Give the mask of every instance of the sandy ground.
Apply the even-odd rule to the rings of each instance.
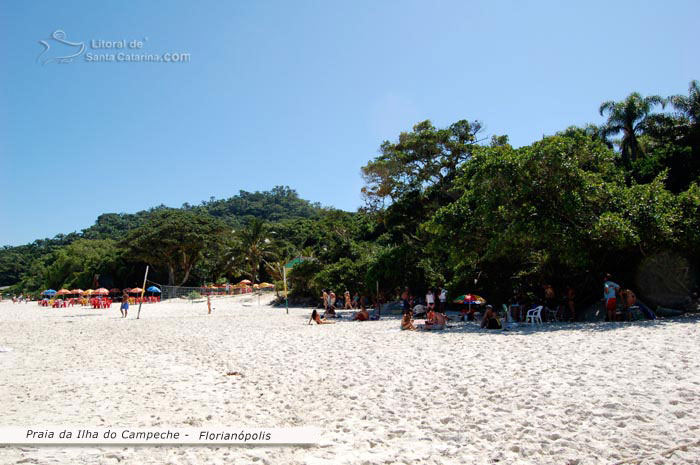
[[[56,425],[93,427],[130,426],[187,427],[213,425],[243,425],[252,427],[317,426],[323,430],[321,445],[312,447],[0,447],[0,464],[151,464],[296,463],[360,464],[431,463],[518,464],[600,464],[639,458],[631,464],[700,464],[700,318],[633,323],[547,324],[535,330],[527,328],[511,332],[481,331],[474,323],[457,323],[442,333],[399,332],[396,316],[377,322],[306,326],[308,309],[283,310],[257,304],[257,298],[239,297],[214,300],[214,315],[207,316],[205,303],[172,302],[145,306],[140,320],[119,318],[119,310],[43,309],[34,304],[0,303],[0,345],[13,350],[0,353],[0,426]],[[229,371],[239,371],[243,376],[224,376]]]

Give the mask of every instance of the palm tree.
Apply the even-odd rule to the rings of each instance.
[[[675,109],[685,118],[689,121],[692,127],[697,128],[700,123],[700,83],[696,80],[692,80],[689,86],[688,96],[680,95],[671,96],[668,100]]]
[[[602,129],[602,135],[606,138],[611,135],[623,132],[620,146],[623,163],[627,165],[638,158],[642,151],[639,143],[638,136],[643,130],[649,116],[656,105],[665,105],[665,101],[662,97],[655,95],[644,97],[636,92],[629,95],[625,100],[620,102],[608,101],[602,103],[599,109],[601,116],[608,114],[608,118]]]
[[[275,258],[274,247],[274,243],[270,237],[271,233],[268,225],[260,219],[255,218],[248,225],[239,232],[238,237],[245,261],[245,267],[248,274],[253,281],[257,283],[261,265]]]

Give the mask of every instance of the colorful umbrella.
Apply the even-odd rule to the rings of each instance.
[[[467,304],[471,305],[472,304],[483,304],[486,302],[485,299],[477,295],[471,294],[466,294],[460,296],[453,300],[453,303]]]
[[[109,291],[105,288],[100,288],[96,290],[95,290],[93,294],[98,295],[102,295],[102,296],[110,294],[109,293]]]
[[[57,293],[56,291],[56,295],[66,295],[71,294],[71,291],[68,290],[64,288],[62,289],[60,289]]]
[[[128,291],[130,293],[142,293],[143,291],[143,289],[139,288],[133,288]]]
[[[95,291],[91,289],[87,289],[89,290],[84,291],[84,295],[88,295],[88,296],[93,294],[94,292]]]
[[[75,294],[80,295],[84,293],[85,292],[81,289],[74,289],[70,291],[72,293],[70,294]]]
[[[275,286],[275,285],[270,283],[264,282],[262,283],[260,283],[259,287],[262,288],[274,288]]]
[[[110,294],[118,294],[122,291],[121,290],[117,288],[113,288],[109,290]]]
[[[252,281],[246,279],[239,281],[239,284],[248,284],[246,285],[252,284]]]
[[[52,289],[48,289],[44,291],[43,290],[42,295],[52,296],[56,294],[58,292]]]
[[[147,288],[147,291],[150,292],[160,293],[161,291],[158,287],[154,286],[149,286],[151,287]]]

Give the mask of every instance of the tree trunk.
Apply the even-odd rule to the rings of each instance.
[[[186,282],[188,278],[193,265],[191,265],[186,268],[184,277],[180,284],[181,287],[185,282]]]
[[[173,266],[169,264],[168,267],[168,285],[170,286],[174,286],[175,284],[175,273],[174,268]]]

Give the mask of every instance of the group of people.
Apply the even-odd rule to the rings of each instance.
[[[416,296],[406,287],[400,293],[402,313],[401,330],[440,330],[445,328],[447,321],[452,320],[446,315],[448,290],[441,286],[436,288],[429,288],[424,296]],[[339,317],[335,309],[345,309],[358,310],[350,316],[350,321],[364,321],[379,319],[380,300],[376,302],[376,309],[370,313],[367,309],[370,305],[369,298],[356,292],[353,297],[348,290],[341,295],[337,295],[332,291],[324,288],[322,297],[324,312],[322,316],[315,309],[308,323],[328,324],[333,323],[327,319]],[[634,313],[638,305],[635,293],[630,289],[624,289],[613,281],[610,274],[605,274],[603,286],[603,298],[607,316],[607,321],[632,320],[640,317]],[[576,321],[578,317],[575,300],[576,292],[572,286],[566,286],[559,297],[553,285],[544,284],[540,296],[543,309],[542,320]],[[503,329],[502,317],[511,322],[521,322],[525,320],[528,309],[537,305],[527,305],[533,301],[524,298],[523,294],[515,293],[509,304],[507,315],[497,313],[491,305],[486,305],[483,309],[480,325],[485,329]],[[461,310],[461,319],[476,320],[477,307],[468,307]],[[425,318],[425,323],[421,325],[414,325],[414,318]],[[622,303],[622,313],[618,312],[618,302]]]
[[[336,312],[337,309],[352,310],[357,310],[349,317],[350,321],[363,321],[378,320],[380,317],[380,311],[379,306],[371,312],[368,309],[370,302],[368,297],[355,292],[352,298],[350,293],[347,289],[342,296],[337,296],[332,290],[324,289],[321,297],[324,309],[323,315],[320,315],[317,309],[314,309],[310,318],[309,323],[315,322],[318,324],[330,324],[334,323],[328,319],[340,318],[340,314]]]
[[[607,273],[603,276],[603,301],[606,314],[606,321],[617,321],[621,319],[629,321],[640,317],[634,313],[638,305],[636,295],[632,289],[623,289],[620,285],[613,281],[611,274]],[[576,302],[576,291],[572,286],[566,285],[562,293],[558,295],[553,284],[542,284],[543,295],[542,304],[543,308],[542,317],[543,321],[577,321],[580,317],[577,311]],[[526,319],[527,310],[537,305],[527,305],[527,299],[521,293],[515,293],[509,305],[512,321],[521,322]],[[621,312],[618,311],[618,306],[621,302]]]
[[[428,288],[424,299],[417,297],[406,287],[401,294],[402,313],[403,314],[400,326],[401,330],[444,330],[450,318],[446,316],[447,299],[447,291],[445,287],[435,288]],[[424,324],[415,326],[414,321],[415,316],[424,316],[425,320]]]
[[[617,303],[618,303],[617,297],[619,296],[622,304],[622,309],[621,316],[623,320],[628,321],[638,318],[634,310],[638,308],[636,294],[630,289],[622,289],[621,286],[614,282],[610,274],[606,274],[604,280],[604,300],[606,312],[606,317],[607,321],[618,321]]]

